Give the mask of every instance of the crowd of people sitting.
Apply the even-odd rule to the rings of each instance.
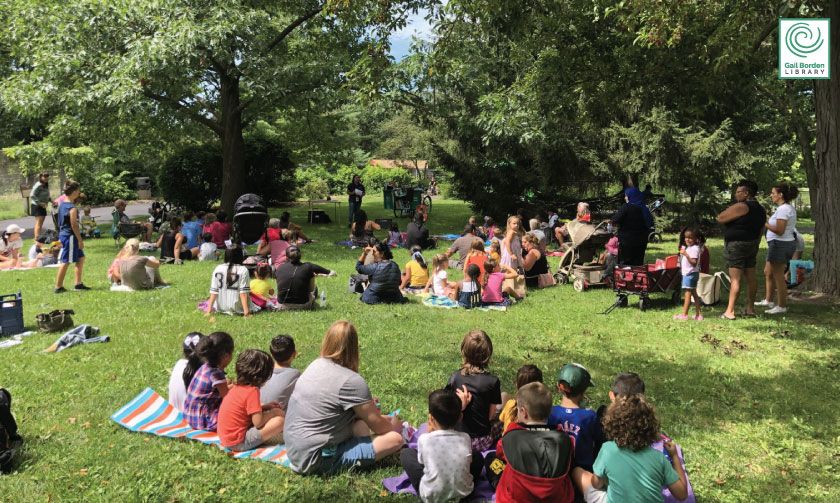
[[[384,229],[360,207],[354,209],[350,226],[350,245],[364,248],[355,268],[362,301],[369,304],[406,302],[405,294],[429,294],[457,302],[461,307],[506,306],[524,298],[528,290],[556,284],[547,259],[551,241],[555,241],[561,253],[597,228],[588,204],[580,202],[573,220],[562,224],[557,213],[549,210],[546,219],[530,218],[525,232],[523,215],[510,215],[501,230],[488,215],[481,225],[471,216],[461,235],[444,251],[427,259],[422,253],[437,246],[437,240],[428,233],[426,208],[420,205],[404,234],[391,224],[387,238],[379,242],[375,233]],[[240,244],[231,242],[232,227],[224,210],[211,213],[184,212],[161,224],[153,247],[159,250],[160,261],[138,255],[145,243],[130,239],[109,267],[108,276],[112,283],[135,289],[147,289],[165,285],[159,274],[160,263],[225,259],[214,271],[207,310],[247,315],[265,308],[312,308],[317,294],[313,277],[332,273],[324,267],[300,262],[300,245],[312,241],[285,211],[279,219],[271,219],[258,245],[256,257],[246,257]],[[797,188],[781,182],[771,188],[770,199],[777,208],[769,218],[756,199],[757,185],[747,180],[738,183],[734,203],[717,217],[724,230],[724,253],[731,282],[729,302],[722,318],[735,319],[735,305],[744,280],[747,285],[747,305],[741,316],[753,316],[756,306],[767,307],[768,315],[787,312],[788,264],[804,247],[804,239],[796,230],[796,210],[790,202],[797,197]],[[75,290],[88,290],[82,281],[85,237],[94,233],[87,207],[81,216],[75,203],[82,197],[80,184],[69,179],[57,202],[58,240],[39,235],[24,261],[20,226],[12,224],[0,236],[0,270],[59,264],[54,291],[63,293],[65,275],[71,263],[75,265]],[[614,234],[606,243],[604,252],[595,260],[605,264],[604,277],[608,279],[613,267],[643,266],[649,239],[654,229],[654,218],[646,204],[646,193],[632,186],[623,191],[625,202],[607,221],[606,229]],[[694,320],[702,320],[701,300],[697,292],[698,278],[709,258],[703,233],[696,229],[684,229],[678,250],[684,294],[683,310],[674,319],[687,319],[692,302],[695,307]],[[764,270],[766,289],[764,300],[756,301],[756,256],[763,231],[769,246]],[[274,274],[277,284],[276,294],[252,292],[250,277],[258,284]],[[393,259],[392,248],[406,246],[412,255],[402,271]],[[39,209],[48,197],[48,177],[42,176],[34,195]],[[132,222],[125,212],[127,202],[118,199],[113,206],[115,223]],[[142,240],[150,242],[154,231],[153,222],[140,222]],[[359,202],[365,190],[354,180],[347,192]],[[461,272],[462,280],[452,282],[447,273],[451,268]],[[258,267],[264,261],[269,268]]]
[[[222,447],[238,453],[267,444],[285,443],[292,470],[303,475],[330,475],[353,469],[366,469],[397,453],[410,483],[423,501],[446,501],[468,497],[482,479],[488,480],[499,502],[540,501],[574,501],[576,496],[588,502],[621,501],[662,501],[665,488],[679,501],[688,496],[688,480],[675,442],[663,434],[654,408],[646,399],[644,382],[636,373],[618,373],[608,393],[611,403],[593,411],[585,406],[585,394],[594,384],[588,369],[575,363],[563,365],[553,382],[544,382],[543,371],[534,365],[522,365],[508,394],[490,369],[494,345],[483,330],[470,330],[460,343],[461,366],[428,395],[428,422],[414,427],[395,414],[384,414],[359,369],[361,359],[357,329],[348,321],[336,321],[323,336],[319,356],[302,372],[292,367],[297,354],[294,339],[287,335],[274,336],[266,350],[244,349],[235,360],[236,380],[232,382],[224,371],[234,359],[234,339],[225,332],[187,334],[183,344],[184,357],[175,364],[169,380],[169,399],[193,428],[218,432]]]

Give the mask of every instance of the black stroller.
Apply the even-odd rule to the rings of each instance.
[[[238,198],[234,206],[233,228],[232,239],[233,243],[242,243],[251,244],[257,242],[265,233],[267,228],[269,217],[267,210],[260,197],[255,194],[249,193],[243,195]]]
[[[152,224],[154,231],[159,231],[162,224],[168,221],[173,211],[172,204],[167,202],[153,201],[148,211],[150,218],[149,220]]]

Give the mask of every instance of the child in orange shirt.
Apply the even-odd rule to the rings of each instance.
[[[260,388],[272,375],[274,366],[271,357],[263,351],[250,349],[240,353],[236,363],[237,382],[224,397],[219,411],[217,432],[222,446],[236,452],[252,450],[263,444],[279,438],[283,431],[285,416],[278,403],[260,404]]]

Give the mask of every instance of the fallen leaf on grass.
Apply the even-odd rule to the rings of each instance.
[[[719,485],[723,485],[727,482],[725,481],[727,480],[718,478],[719,479],[715,479],[715,484]]]
[[[86,468],[82,468],[84,469],[80,469],[79,474],[81,476],[87,476],[89,470]]]
[[[74,417],[70,417],[67,422],[72,425],[76,424],[77,420],[78,419]]]
[[[731,341],[731,345],[736,348],[740,350],[748,350],[748,346],[740,340],[734,339]]]

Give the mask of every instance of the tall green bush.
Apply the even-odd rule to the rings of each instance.
[[[201,210],[209,208],[221,198],[222,156],[219,146],[215,143],[186,147],[167,160],[160,174],[159,183],[163,196],[170,202],[188,209]],[[284,148],[269,140],[258,138],[246,139],[246,164],[248,171],[245,190],[261,196],[266,204],[274,204],[290,200],[293,196],[296,184],[295,167]]]

